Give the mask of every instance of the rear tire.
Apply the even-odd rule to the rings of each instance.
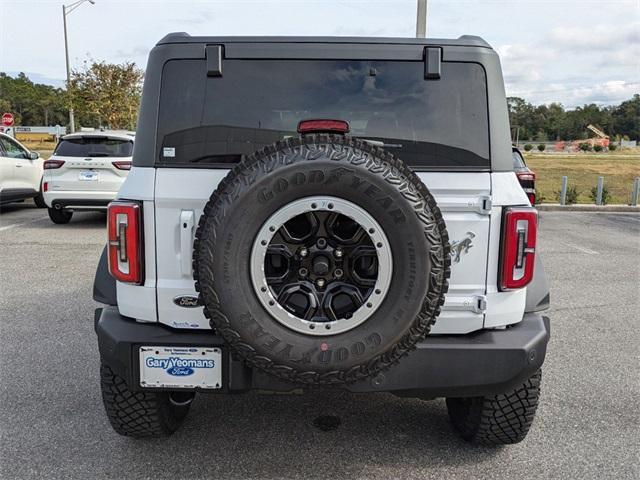
[[[72,217],[73,212],[60,209],[48,208],[48,213],[50,218],[54,223],[59,224],[68,224]]]
[[[492,445],[501,445],[518,443],[525,438],[533,421],[539,401],[541,376],[540,369],[520,386],[511,391],[493,396],[462,398],[447,398],[446,402],[450,420],[463,439],[471,442]]]
[[[34,202],[37,208],[46,208],[47,206],[44,200],[43,193],[41,189],[38,194],[34,197]]]
[[[101,386],[103,402],[110,424],[118,434],[135,438],[161,437],[171,435],[181,426],[189,410],[194,394],[187,393],[151,392],[136,392],[129,390],[124,379],[114,373],[109,366],[101,364]]]

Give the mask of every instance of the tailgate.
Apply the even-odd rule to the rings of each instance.
[[[419,173],[420,177],[433,193],[443,212],[450,238],[456,254],[452,259],[450,287],[443,310],[432,333],[465,333],[483,328],[485,303],[489,233],[489,213],[486,209],[490,204],[490,173],[439,173]],[[186,308],[178,306],[174,301],[177,296],[196,295],[191,267],[192,244],[199,217],[207,200],[222,178],[227,175],[227,170],[181,168],[177,169],[157,169],[155,195],[156,220],[157,280],[158,317],[160,322],[178,328],[209,328],[209,324],[203,314],[202,307]]]

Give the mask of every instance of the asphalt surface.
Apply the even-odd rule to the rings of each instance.
[[[459,440],[450,428],[443,399],[429,402],[397,398],[389,394],[360,395],[337,392],[294,396],[250,394],[225,397],[199,396],[182,429],[169,439],[138,441],[120,437],[112,431],[103,412],[98,381],[98,356],[92,321],[95,304],[90,297],[94,270],[105,239],[103,214],[77,214],[69,225],[53,225],[45,212],[30,205],[6,207],[0,215],[0,477],[9,479],[28,478],[298,478],[349,479],[362,478],[640,478],[640,214],[545,212],[541,213],[541,247],[552,288],[552,337],[543,373],[543,393],[536,420],[526,440],[518,445],[500,448],[475,447]],[[327,432],[314,427],[314,419],[322,415],[335,415],[342,421],[338,428]]]

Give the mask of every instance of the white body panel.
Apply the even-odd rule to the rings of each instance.
[[[493,195],[492,193],[491,236],[488,253],[487,288],[487,309],[485,313],[485,328],[499,327],[519,322],[525,309],[526,297],[526,288],[515,291],[503,292],[498,291],[498,279],[501,233],[502,207],[512,205],[530,205],[528,198],[518,181],[515,173],[511,172],[491,173]]]
[[[142,201],[143,206],[142,210],[144,234],[144,273],[145,279],[143,285],[137,286],[117,282],[117,293],[118,307],[121,314],[145,322],[157,322],[156,275],[156,264],[155,211],[153,199],[155,183],[156,169],[152,168],[138,168],[134,167],[118,194],[118,198]]]
[[[443,214],[451,243],[467,238],[471,239],[471,247],[467,252],[461,251],[458,263],[452,255],[450,285],[442,311],[432,330],[432,334],[451,333],[466,333],[483,328],[484,314],[478,307],[479,297],[485,296],[486,288],[487,254],[489,239],[489,215],[482,210],[482,200],[491,197],[490,173],[454,173],[432,172],[417,174],[434,196]]]
[[[0,148],[0,191],[22,190],[39,191],[43,174],[43,158],[32,159],[29,158],[30,152],[27,148],[9,136],[0,134],[1,143]]]
[[[499,292],[497,286],[502,205],[527,205],[527,198],[513,173],[464,173],[430,172],[418,174],[436,199],[443,213],[452,245],[469,237],[472,246],[460,250],[459,262],[452,258],[450,286],[442,312],[433,329],[431,334],[462,334],[486,328],[498,328],[521,321],[523,314],[526,295],[525,289],[513,292]],[[145,243],[145,281],[143,286],[133,286],[117,283],[118,304],[122,314],[144,321],[157,321],[176,328],[210,329],[202,308],[184,308],[173,303],[176,296],[196,295],[191,265],[193,241],[198,222],[207,200],[229,170],[179,168],[173,169],[133,168],[119,193],[118,198],[144,200],[143,208]]]

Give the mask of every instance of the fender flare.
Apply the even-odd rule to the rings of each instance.
[[[117,306],[117,300],[116,281],[110,274],[108,268],[107,247],[105,246],[102,252],[95,275],[93,287],[93,299],[100,303],[113,306]]]
[[[542,311],[550,308],[550,293],[545,271],[541,256],[536,252],[534,275],[532,282],[527,286],[526,293],[525,313],[530,313]]]

